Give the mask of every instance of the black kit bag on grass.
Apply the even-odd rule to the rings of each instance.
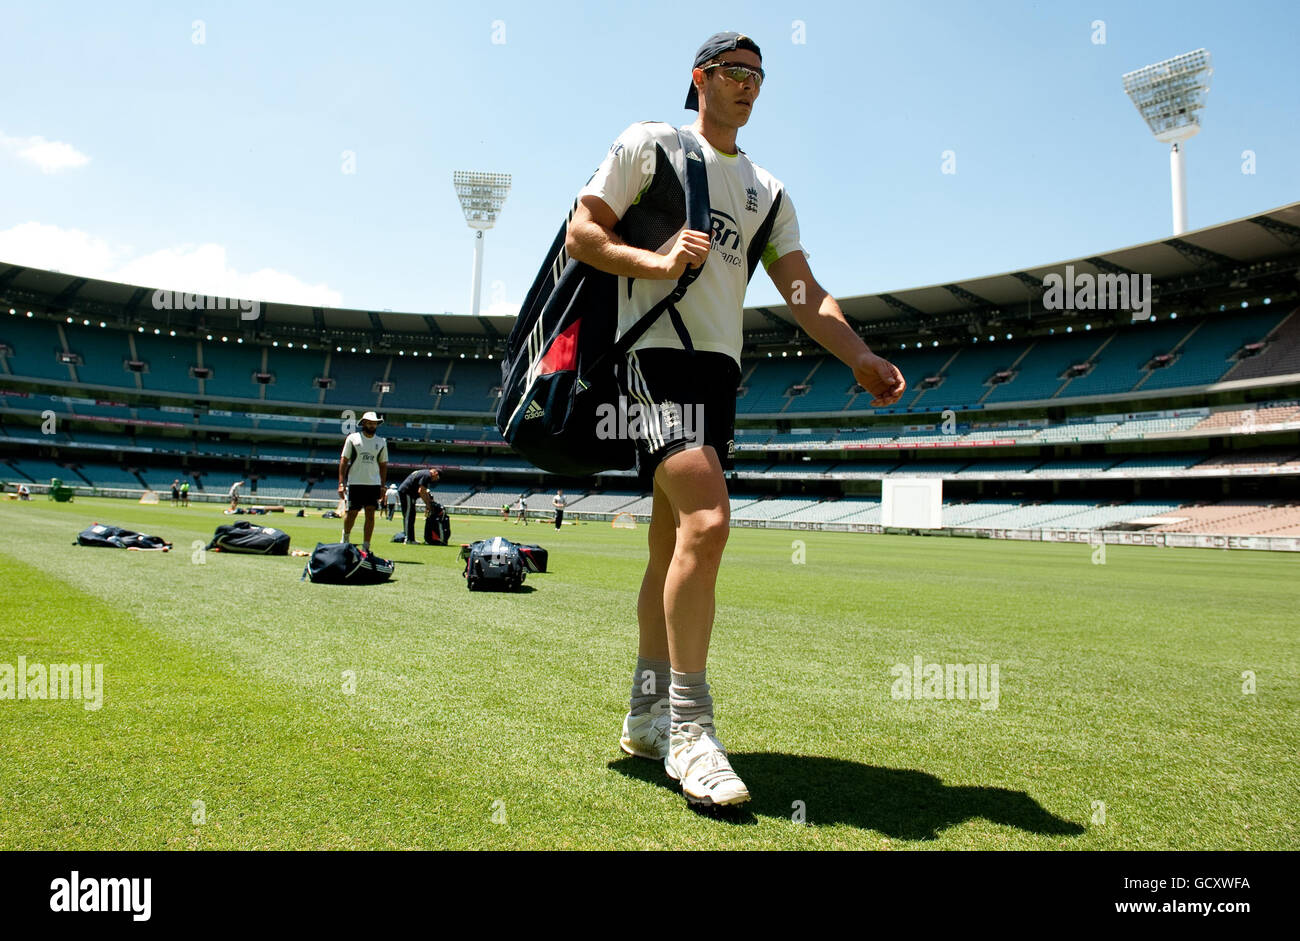
[[[496,417],[497,428],[515,451],[544,471],[572,476],[587,476],[604,470],[629,469],[635,465],[635,442],[626,437],[601,438],[596,432],[601,417],[618,414],[619,384],[616,371],[629,349],[666,312],[686,350],[694,349],[676,305],[703,268],[687,268],[669,295],[649,309],[617,342],[618,277],[569,258],[565,249],[566,219],[522,305],[502,362],[502,394]],[[691,130],[679,129],[686,183],[685,188],[663,146],[657,146],[655,174],[648,188],[614,228],[629,244],[654,250],[687,224],[692,230],[712,231],[706,167],[700,142]]]
[[[490,540],[481,540],[470,545],[464,573],[469,591],[518,591],[523,585],[526,574],[519,547],[502,537],[496,537]]]
[[[146,551],[169,551],[173,545],[158,537],[143,534],[117,527],[95,523],[78,534],[77,544],[81,546],[119,548]]]
[[[212,541],[205,547],[209,550],[218,549],[226,552],[283,556],[288,554],[290,546],[290,535],[280,530],[269,527],[260,527],[246,521],[240,521],[235,523],[218,526]]]
[[[548,551],[538,545],[520,544],[518,547],[523,558],[524,564],[529,572],[538,573],[543,573],[547,572]]]
[[[449,518],[443,505],[435,502],[431,511],[426,514],[424,526],[424,540],[427,544],[447,546],[450,535],[450,529]]]
[[[318,543],[308,560],[302,577],[316,583],[355,585],[370,585],[386,582],[392,575],[395,566],[392,562],[370,554],[365,554],[353,543],[322,544]]]

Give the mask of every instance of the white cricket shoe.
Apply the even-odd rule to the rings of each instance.
[[[724,746],[717,738],[712,724],[710,720],[705,724],[685,723],[678,734],[670,736],[669,752],[664,761],[665,770],[669,777],[680,782],[685,796],[689,802],[706,805],[735,805],[750,800],[750,795],[744,783],[731,767]]]
[[[670,716],[667,698],[663,699],[655,704],[650,713],[625,716],[620,744],[621,749],[628,754],[654,760],[662,760],[667,758],[670,723]]]

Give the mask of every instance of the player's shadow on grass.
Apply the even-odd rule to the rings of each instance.
[[[879,832],[895,840],[936,840],[943,830],[975,817],[1040,835],[1079,836],[1086,832],[1083,826],[1050,813],[1025,792],[993,787],[945,785],[939,777],[920,771],[877,767],[840,759],[768,753],[732,753],[730,762],[754,796],[748,804],[719,818],[739,823],[753,822],[753,814],[791,820],[801,800],[806,822],[812,826],[842,824]],[[666,776],[661,763],[630,757],[612,761],[608,767],[628,776],[676,790],[678,786]]]

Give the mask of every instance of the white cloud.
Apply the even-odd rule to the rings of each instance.
[[[82,231],[28,221],[0,232],[0,261],[44,269],[54,269],[69,274],[169,290],[250,300],[330,307],[343,307],[342,293],[324,284],[308,284],[288,273],[266,268],[245,274],[230,266],[225,248],[217,244],[182,245],[138,255],[130,246],[114,245]]]
[[[11,153],[40,169],[41,173],[52,174],[65,170],[81,168],[88,164],[91,158],[65,142],[57,141],[49,141],[39,135],[27,137],[9,137],[0,132],[0,149]]]

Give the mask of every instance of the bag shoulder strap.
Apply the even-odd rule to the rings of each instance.
[[[594,372],[609,356],[617,356],[620,360],[627,352],[666,311],[686,351],[694,352],[693,344],[676,305],[704,269],[702,264],[698,268],[687,267],[670,293],[641,316],[615,343],[608,352],[597,359],[588,372]],[[701,144],[692,129],[681,127],[677,132],[684,156],[685,180],[686,224],[689,229],[708,232],[711,228],[711,216],[706,165]]]

